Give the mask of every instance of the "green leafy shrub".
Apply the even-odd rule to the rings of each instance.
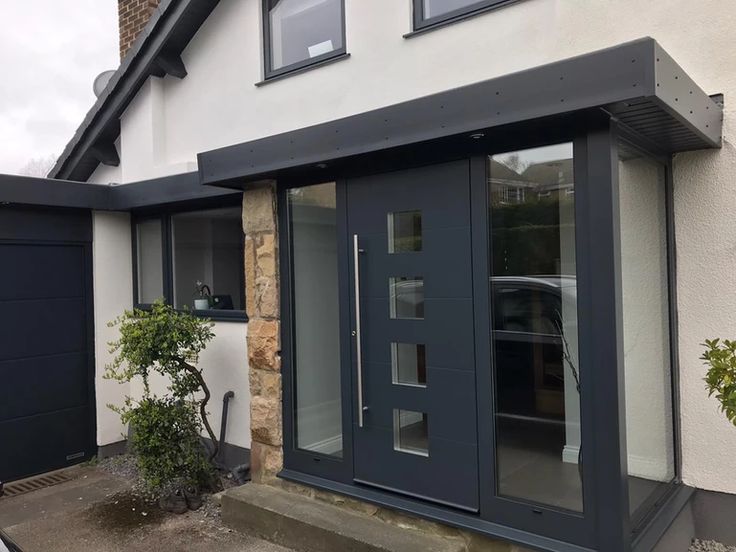
[[[703,345],[707,348],[701,358],[709,367],[705,379],[707,388],[710,396],[715,396],[721,405],[721,409],[732,424],[736,425],[736,341],[715,339],[706,341]]]
[[[201,372],[196,366],[199,355],[214,336],[211,322],[198,318],[187,312],[179,312],[160,301],[154,304],[150,311],[139,310],[127,311],[108,325],[119,329],[119,340],[110,343],[110,352],[115,355],[114,359],[105,369],[105,378],[125,383],[139,377],[143,384],[142,398],[136,400],[128,396],[122,407],[110,406],[132,430],[131,443],[143,480],[152,492],[161,492],[177,482],[188,483],[203,483],[209,472],[208,463],[200,437],[202,426],[206,430],[213,444],[209,457],[210,462],[217,454],[218,443],[207,417],[206,407],[211,395]],[[153,372],[165,376],[168,382],[167,397],[158,397],[151,392],[150,378]]]
[[[160,494],[176,483],[200,485],[209,478],[209,464],[205,456],[199,435],[201,426],[196,407],[191,401],[183,401],[172,398],[153,398],[149,397],[124,410],[121,416],[124,423],[129,423],[134,430],[130,436],[132,449],[135,453],[141,477],[150,491]]]

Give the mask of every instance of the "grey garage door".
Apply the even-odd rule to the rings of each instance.
[[[91,250],[91,216],[89,212],[27,209],[0,206],[0,481],[9,481],[88,460],[95,450],[93,330],[92,319]]]

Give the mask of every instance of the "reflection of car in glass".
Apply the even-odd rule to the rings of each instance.
[[[498,410],[500,414],[562,420],[564,415],[565,371],[570,369],[565,364],[565,338],[569,347],[576,351],[577,334],[576,321],[576,279],[570,276],[514,276],[510,277],[495,277],[491,279],[493,294],[493,337],[495,344],[495,355]]]
[[[0,529],[0,552],[23,552],[17,544]]]

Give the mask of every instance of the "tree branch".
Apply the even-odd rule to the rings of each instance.
[[[195,378],[204,394],[204,398],[200,402],[200,414],[206,430],[213,444],[212,451],[210,452],[209,461],[212,462],[217,455],[219,448],[219,442],[214,433],[207,417],[206,407],[211,397],[210,390],[202,377],[201,372],[191,365],[181,360],[179,365]]]

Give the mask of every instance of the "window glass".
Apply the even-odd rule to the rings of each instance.
[[[397,385],[407,385],[421,387],[426,387],[426,379],[427,375],[426,366],[426,348],[424,344],[399,343],[391,342],[392,382]]]
[[[421,456],[429,456],[428,431],[428,417],[426,413],[399,409],[393,409],[394,421],[394,450],[401,452],[413,454]]]
[[[484,3],[477,0],[422,0],[423,4],[423,18],[428,19],[444,15],[456,10],[460,10]]]
[[[296,447],[314,452],[341,457],[343,452],[339,329],[337,225],[335,183],[330,183],[288,190],[288,199],[291,242],[294,334],[293,340],[295,380],[296,426]]]
[[[390,318],[395,319],[424,319],[424,282],[422,277],[417,276],[415,277],[393,277],[389,278],[390,304]]]
[[[670,344],[665,167],[622,144],[619,150],[619,185],[624,358],[626,405],[626,434],[628,461],[630,510],[633,515],[654,492],[675,478],[675,447],[673,417]]]
[[[580,402],[576,278],[574,180],[572,145],[568,143],[491,156],[488,161],[492,255],[493,336],[496,406],[497,491],[499,495],[574,511],[583,511],[580,439]]]
[[[390,254],[422,251],[422,218],[421,211],[406,211],[404,212],[392,212],[388,214],[388,240],[389,238],[388,251]]]
[[[240,206],[217,209],[180,213],[171,217],[174,306],[179,309],[207,310],[244,310],[243,232]]]
[[[343,49],[343,7],[342,0],[267,0],[270,43],[270,55],[271,63],[270,70],[274,71],[295,64]]]
[[[142,304],[150,304],[164,297],[163,270],[163,248],[162,225],[161,219],[152,219],[139,222],[136,225],[137,251],[137,286],[138,292],[137,303]]]

